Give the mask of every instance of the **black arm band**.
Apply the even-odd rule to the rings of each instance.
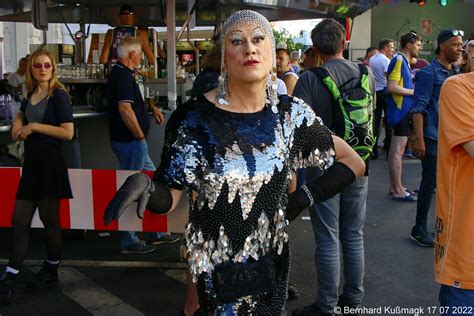
[[[315,202],[322,202],[330,198],[339,193],[355,181],[356,177],[353,171],[348,166],[344,164],[339,162],[335,162],[329,169],[319,177],[306,185],[313,198]]]
[[[171,208],[173,200],[170,190],[166,185],[161,182],[153,181],[154,190],[150,190],[150,196],[147,205],[147,209],[151,212],[155,214],[163,214],[168,212]]]
[[[313,203],[322,202],[332,197],[340,192],[355,181],[356,177],[353,171],[349,167],[344,164],[336,161],[331,167],[327,169],[325,173],[311,182],[306,184],[306,189],[300,188],[288,196],[288,205],[286,211],[286,218],[290,221],[294,219],[306,208],[313,204]]]

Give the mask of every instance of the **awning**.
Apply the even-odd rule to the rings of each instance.
[[[272,21],[279,21],[305,19],[313,19],[325,17],[354,17],[363,13],[377,4],[376,0],[254,0],[199,0],[196,11],[196,26],[212,26],[216,24],[216,17],[220,14],[223,19],[235,11],[241,9],[251,9],[259,12]],[[134,6],[136,17],[135,22],[142,26],[166,26],[166,0],[155,1],[149,0],[131,0],[117,1],[97,0],[57,0],[46,2],[48,19],[48,23],[78,23],[82,22],[114,26],[118,25],[118,14],[120,6],[124,3],[128,3]],[[17,0],[13,1],[0,1],[0,21],[25,22],[32,22],[31,12],[34,2],[42,2],[37,0]],[[189,10],[187,0],[176,0],[176,26],[182,25]]]

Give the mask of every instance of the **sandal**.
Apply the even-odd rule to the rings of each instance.
[[[420,190],[416,189],[412,191],[411,191],[404,187],[404,191],[407,193],[414,195],[418,195],[418,191]],[[389,195],[392,196],[393,194],[393,192],[389,192]]]
[[[411,193],[408,193],[407,195],[400,197],[392,196],[392,200],[398,201],[411,202],[416,202],[417,200],[417,196]]]

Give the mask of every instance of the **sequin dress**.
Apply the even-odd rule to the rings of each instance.
[[[186,228],[186,239],[191,274],[197,283],[200,305],[211,315],[221,315],[231,309],[235,315],[279,315],[285,305],[290,260],[287,229],[288,223],[285,219],[284,211],[287,203],[287,190],[292,174],[300,167],[317,166],[325,170],[333,163],[335,155],[331,133],[309,107],[299,99],[284,96],[276,114],[268,106],[256,113],[235,113],[220,109],[203,97],[184,104],[175,111],[168,122],[161,165],[154,178],[163,182],[172,188],[186,191],[191,205],[189,223]],[[271,256],[274,265],[276,282],[273,291],[262,294],[240,297],[230,304],[219,301],[214,290],[213,271],[223,264],[256,262],[264,256]]]

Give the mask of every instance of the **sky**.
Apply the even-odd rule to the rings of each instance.
[[[298,20],[288,21],[274,22],[274,28],[279,31],[283,30],[281,29],[286,29],[289,33],[291,35],[294,37],[299,37],[300,35],[300,31],[304,30],[310,32],[313,28],[321,19],[313,19],[311,20]]]

